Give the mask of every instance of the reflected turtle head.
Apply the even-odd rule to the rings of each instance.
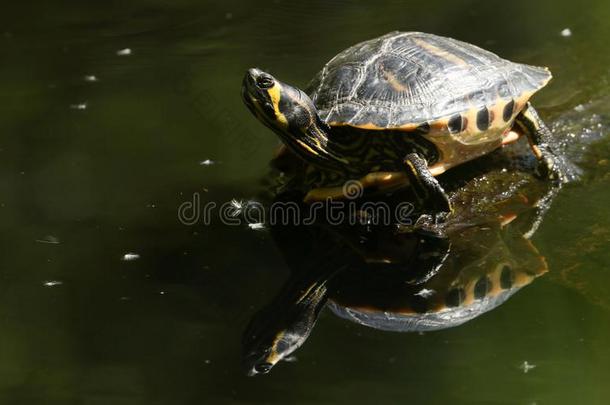
[[[313,280],[307,276],[303,278],[290,279],[271,303],[254,315],[244,332],[242,336],[242,365],[247,375],[252,376],[259,374],[266,374],[279,362],[286,359],[307,340],[316,322],[319,313],[326,302],[326,279]]]

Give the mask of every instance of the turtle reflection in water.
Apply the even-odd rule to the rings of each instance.
[[[278,226],[272,228],[273,237],[283,254],[291,271],[291,276],[271,303],[256,313],[243,334],[243,363],[249,375],[267,373],[278,362],[287,358],[306,341],[323,307],[327,306],[337,315],[360,324],[379,329],[402,332],[436,330],[460,325],[500,305],[514,293],[547,270],[546,262],[525,235],[537,220],[539,213],[534,207],[545,192],[545,183],[526,173],[496,171],[473,179],[449,194],[456,211],[444,224],[434,225],[435,229],[406,227],[334,226],[319,224],[312,226]]]

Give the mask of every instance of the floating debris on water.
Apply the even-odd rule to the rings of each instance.
[[[58,286],[63,284],[63,282],[62,281],[54,280],[51,280],[43,282],[43,286],[48,287],[53,287]]]
[[[56,237],[51,235],[48,235],[40,239],[35,240],[35,242],[49,244],[60,244],[60,240]]]
[[[136,253],[130,252],[125,254],[124,254],[122,258],[123,261],[132,261],[136,260],[140,258],[140,255]]]
[[[291,355],[286,357],[283,359],[284,362],[293,363],[298,361],[298,359],[295,355]]]
[[[584,105],[582,104],[580,104],[574,107],[574,109],[575,111],[580,112],[584,112],[586,109]]]
[[[82,102],[84,103],[74,104],[70,105],[70,108],[76,110],[86,110],[88,106],[87,103],[88,102]]]
[[[84,78],[85,81],[90,82],[97,82],[98,80],[98,78],[94,75],[85,75]]]
[[[526,374],[533,369],[537,367],[536,365],[528,363],[529,362],[525,361],[520,365],[520,369]]]
[[[262,223],[249,223],[248,226],[250,229],[255,230],[260,230],[264,229],[264,224]]]
[[[234,218],[238,216],[242,213],[244,206],[244,204],[242,200],[232,199],[230,202],[231,209],[228,213],[229,216],[234,217]]]
[[[215,164],[219,162],[214,161],[210,159],[205,159],[207,160],[200,161],[199,164],[203,166],[210,166]]]
[[[115,53],[119,56],[125,56],[130,55],[132,54],[132,50],[129,48],[125,48],[120,50],[119,50]]]
[[[565,37],[569,37],[573,34],[572,33],[570,29],[570,28],[565,28],[560,32],[561,36]]]
[[[423,288],[423,289],[416,293],[415,295],[418,296],[425,298],[427,298],[435,294],[435,291],[430,289]]]

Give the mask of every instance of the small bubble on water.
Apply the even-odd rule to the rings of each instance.
[[[63,284],[63,282],[58,280],[49,280],[44,282],[43,281],[43,286],[48,287],[52,287],[59,286]]]
[[[528,363],[527,361],[524,361],[520,366],[519,368],[526,374],[530,371],[537,367],[536,365]]]
[[[140,255],[136,253],[130,252],[125,254],[124,254],[122,258],[123,261],[132,261],[136,260],[140,258]]]
[[[429,289],[423,288],[423,289],[413,295],[419,296],[425,298],[427,298],[435,294],[435,291],[431,289]]]
[[[218,163],[210,159],[206,159],[204,160],[199,162],[199,165],[206,166],[210,166],[215,164]]]
[[[70,105],[70,108],[76,110],[86,110],[88,106],[87,102],[83,102],[83,103],[74,104]]]
[[[572,30],[571,32],[570,28],[564,28],[560,33],[560,35],[564,37],[568,37],[572,36]]]
[[[40,239],[34,240],[39,243],[52,244],[60,244],[60,240],[56,236],[50,235],[48,235]]]
[[[94,75],[85,75],[84,78],[85,81],[90,82],[97,82],[98,80],[98,78]]]
[[[248,225],[250,229],[255,230],[260,230],[264,229],[264,224],[262,223],[249,223]]]
[[[115,53],[119,56],[127,56],[132,54],[132,50],[129,48],[126,48],[119,50]]]

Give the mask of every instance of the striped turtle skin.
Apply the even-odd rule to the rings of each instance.
[[[511,62],[478,47],[458,40],[421,32],[393,32],[383,36],[357,44],[343,51],[329,61],[308,86],[308,93],[318,109],[321,118],[332,126],[348,125],[354,127],[369,129],[420,129],[426,131],[431,127],[448,130],[452,133],[466,132],[472,136],[492,128],[506,128],[534,93],[546,85],[552,76],[548,69]]]

